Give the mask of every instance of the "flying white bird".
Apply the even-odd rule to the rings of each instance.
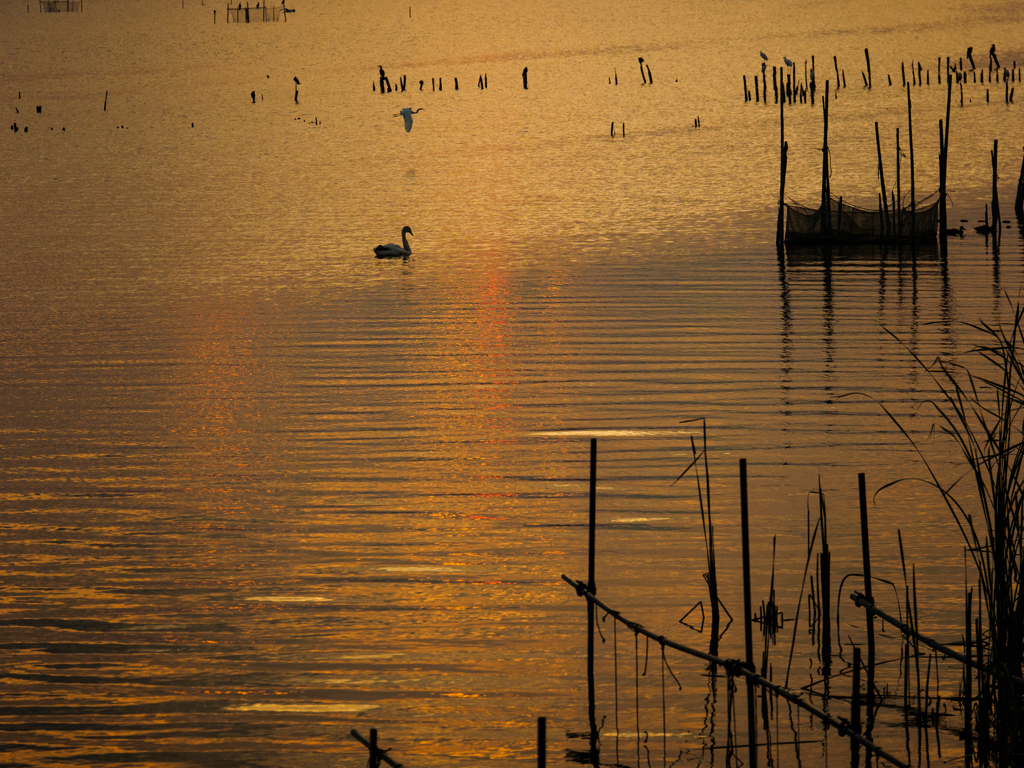
[[[419,108],[414,111],[410,108],[402,108],[399,113],[404,119],[405,129],[407,133],[411,131],[413,123],[412,115],[422,111],[423,108]]]

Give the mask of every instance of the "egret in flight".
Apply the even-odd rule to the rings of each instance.
[[[399,114],[404,118],[405,130],[407,133],[411,131],[413,123],[412,115],[422,111],[423,108],[416,109],[415,111],[410,108],[402,108]]]

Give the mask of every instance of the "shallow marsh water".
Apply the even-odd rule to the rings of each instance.
[[[0,136],[0,388],[4,685],[0,724],[9,765],[363,765],[366,756],[347,732],[374,727],[404,765],[531,764],[536,716],[547,716],[553,763],[585,746],[567,735],[586,730],[585,608],[559,574],[585,579],[588,440],[599,437],[598,582],[601,597],[648,627],[701,647],[708,640],[677,622],[705,594],[701,516],[692,481],[671,485],[690,459],[691,418],[707,418],[723,597],[734,616],[740,604],[737,459],[750,462],[756,603],[766,599],[775,539],[775,589],[790,616],[802,581],[810,494],[822,484],[831,512],[834,581],[859,570],[856,473],[866,472],[871,490],[924,469],[870,396],[902,415],[948,475],[956,471],[921,404],[934,390],[889,329],[925,360],[965,352],[975,337],[962,323],[1007,319],[1024,264],[1021,233],[1008,229],[999,255],[978,235],[950,241],[948,257],[874,252],[775,256],[778,108],[742,102],[741,78],[788,57],[833,80],[832,55],[847,78],[829,113],[834,192],[866,206],[876,197],[874,121],[880,121],[891,185],[896,128],[907,130],[899,63],[961,56],[970,44],[981,67],[993,42],[1003,63],[1024,62],[1017,11],[1011,4],[824,4],[809,10],[782,3],[509,3],[346,6],[310,0],[279,24],[228,24],[212,5],[95,1],[79,14],[48,14],[10,4],[1,32],[0,102],[7,120],[29,130]],[[945,639],[959,636],[965,570],[958,532],[926,486],[910,483],[872,499],[874,572],[902,587],[897,528],[918,574],[923,626]],[[599,654],[599,717],[606,717],[605,750],[627,765],[646,759],[635,733],[647,731],[653,761],[714,764],[703,727],[708,682],[697,662],[669,659],[683,687],[662,727],[659,683],[644,678],[639,730],[621,677],[616,728],[612,636]],[[951,217],[973,225],[990,196],[990,142],[999,139],[1003,214],[1010,212],[1023,129],[1018,106],[972,82],[951,117]],[[787,110],[790,196],[813,201],[821,176],[821,102]],[[944,88],[913,87],[917,189],[932,192]],[[370,249],[412,226],[412,258],[379,262]],[[799,755],[807,767],[833,762],[845,746],[834,734]],[[377,65],[410,83],[405,94],[376,93]],[[802,685],[815,674],[815,656],[801,639],[794,664]],[[851,606],[841,606],[847,646],[863,630]],[[722,640],[725,655],[740,655],[743,635],[733,627]],[[871,49],[874,88],[860,87],[864,46]],[[619,632],[620,676],[637,661]],[[396,112],[422,106],[408,134]],[[789,628],[772,655],[778,669],[788,649]],[[636,57],[649,64],[654,84],[642,85]],[[904,748],[895,724],[878,738]],[[939,756],[934,741],[911,754]],[[944,756],[959,748],[947,729]]]

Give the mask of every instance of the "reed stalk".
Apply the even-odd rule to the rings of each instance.
[[[976,633],[977,652],[984,668],[975,713],[979,739],[978,765],[1006,766],[1019,765],[1024,761],[1024,686],[1016,685],[1012,678],[1021,676],[1024,666],[1024,592],[1021,581],[1024,562],[1024,310],[1019,303],[1014,308],[1012,322],[1002,325],[968,324],[982,339],[967,355],[973,365],[939,359],[929,365],[908,348],[915,361],[930,375],[941,396],[926,402],[936,412],[939,430],[954,441],[966,465],[965,473],[951,482],[941,481],[919,445],[887,408],[881,407],[921,457],[929,477],[926,482],[938,490],[966,543],[979,579],[984,624]],[[972,479],[978,513],[971,514],[959,497],[961,483]],[[879,490],[902,482],[898,479]]]

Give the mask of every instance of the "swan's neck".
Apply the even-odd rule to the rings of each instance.
[[[412,253],[408,243],[406,232],[403,230],[402,234],[403,248],[406,251]]]

